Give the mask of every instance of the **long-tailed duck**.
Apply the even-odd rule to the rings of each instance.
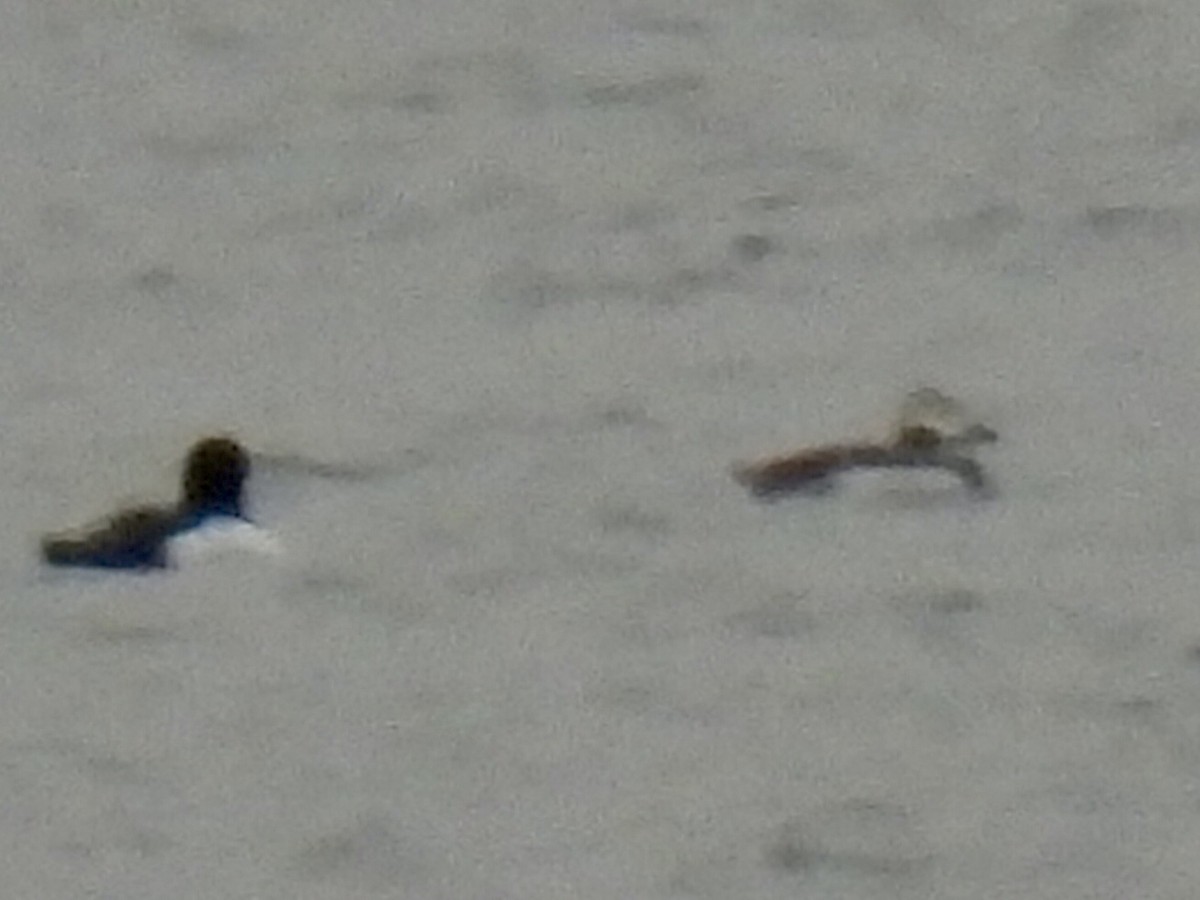
[[[912,392],[906,397],[890,436],[883,441],[820,445],[788,454],[733,467],[734,478],[758,497],[773,497],[800,491],[821,492],[830,489],[837,474],[858,468],[906,468],[941,469],[954,473],[975,496],[990,496],[992,488],[982,466],[970,453],[978,445],[996,441],[999,435],[991,428],[968,420],[958,402],[931,387]]]
[[[123,569],[160,569],[223,541],[270,552],[279,550],[274,538],[248,520],[244,506],[244,485],[250,471],[250,457],[238,442],[228,437],[208,437],[192,445],[185,462],[180,500],[170,505],[144,505],[120,511],[98,525],[71,532],[48,534],[41,541],[42,560],[51,565]]]

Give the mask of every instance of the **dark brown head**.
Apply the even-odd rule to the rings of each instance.
[[[944,437],[940,431],[931,426],[914,424],[901,427],[898,432],[895,442],[897,449],[916,451],[932,451],[943,443]]]
[[[238,515],[242,512],[242,492],[244,483],[249,473],[249,457],[245,450],[233,439],[226,437],[212,437],[200,440],[190,449],[185,465],[182,504],[190,510],[215,511]]]

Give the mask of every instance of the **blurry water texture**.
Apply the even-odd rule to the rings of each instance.
[[[1189,0],[862,0],[423,3],[13,0],[0,30],[0,296],[4,590],[0,592],[0,832],[6,897],[514,900],[541,898],[1193,898],[1200,868],[1200,606],[1197,602],[1196,420],[1200,201],[1200,7]],[[233,431],[261,456],[258,513],[288,547],[279,563],[241,556],[173,574],[141,577],[46,572],[37,565],[36,536],[138,498],[172,496],[180,447],[209,431]],[[727,477],[733,460],[859,432],[924,383],[965,399],[1003,438],[987,455],[999,497],[973,505],[944,474],[884,472],[853,478],[835,498],[760,506]]]

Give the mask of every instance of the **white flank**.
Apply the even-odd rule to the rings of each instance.
[[[279,557],[285,552],[282,543],[272,532],[244,520],[230,517],[211,520],[199,527],[171,539],[169,549],[170,563],[177,566],[187,566],[202,560],[234,553]]]

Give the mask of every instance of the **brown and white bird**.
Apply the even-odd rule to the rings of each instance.
[[[734,478],[758,497],[771,498],[798,492],[824,492],[832,487],[837,475],[856,469],[900,468],[945,470],[957,476],[974,496],[990,496],[992,487],[982,466],[971,453],[978,445],[995,442],[999,437],[994,430],[969,418],[958,401],[932,388],[926,387],[909,393],[904,400],[889,435],[882,440],[816,445],[787,454],[733,467]]]

